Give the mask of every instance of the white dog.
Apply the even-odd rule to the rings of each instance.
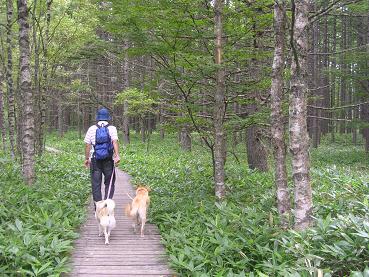
[[[107,200],[102,200],[95,203],[96,205],[95,218],[97,219],[99,228],[99,236],[101,236],[103,232],[105,236],[105,244],[109,244],[109,240],[110,234],[112,229],[114,229],[116,225],[116,221],[114,215],[115,202],[111,199],[105,199]]]

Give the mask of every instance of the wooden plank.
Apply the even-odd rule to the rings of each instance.
[[[125,235],[115,236],[114,235],[116,242],[119,242],[123,244],[132,245],[150,243],[152,243],[157,242],[155,243],[161,244],[161,242],[157,239],[161,237],[160,236],[159,234],[157,235],[146,235],[142,238],[138,235]],[[92,236],[88,238],[80,239],[80,238],[75,241],[75,245],[76,243],[87,242],[96,243],[96,241],[103,241],[103,237],[93,236]],[[120,238],[122,238],[120,241],[116,239]],[[110,237],[113,238],[113,236]]]
[[[111,235],[118,234],[129,234],[133,235],[135,234],[133,230],[123,229],[116,229],[119,228],[120,228],[119,224],[115,229],[112,230]],[[98,227],[96,226],[91,226],[89,227],[84,229],[85,232],[89,232],[94,236],[98,236]],[[159,235],[159,234],[158,230],[154,229],[146,229],[145,227],[144,232],[144,234],[147,235],[155,234]],[[140,228],[137,228],[137,232],[138,230]]]
[[[96,253],[96,254],[92,256],[87,254],[83,255],[73,255],[73,260],[78,260],[79,262],[82,260],[97,261],[95,260],[104,261],[108,260],[104,258],[108,257],[107,256],[107,255],[102,253]],[[143,259],[143,260],[153,254],[155,255],[159,255],[159,253],[146,253],[142,254],[138,253],[139,254],[132,254],[131,260],[138,260]],[[122,254],[118,253],[120,254],[113,254],[108,256],[109,260],[113,260],[112,261],[116,260],[123,261],[127,261],[127,263],[130,259],[124,260],[126,259],[122,258]],[[161,261],[165,261],[167,257],[162,257],[161,259],[160,257],[156,260]],[[71,265],[73,262],[72,260]]]
[[[136,266],[153,265],[163,265],[167,266],[167,262],[166,261],[154,260],[150,260],[141,262],[136,260],[134,261],[127,262],[127,263],[123,260],[106,261],[92,260],[83,260],[79,261],[73,262],[73,266],[76,268],[79,266],[88,266],[103,265],[104,267],[115,266],[122,266],[123,264],[126,266],[133,266],[138,267]],[[93,262],[94,264],[91,263]]]
[[[107,256],[109,257],[103,256],[91,256],[76,258],[72,261],[74,262],[78,262],[79,263],[87,261],[99,261],[95,264],[102,264],[109,263],[122,262],[122,261],[127,263],[127,265],[131,263],[142,263],[142,261],[146,262],[146,261],[151,264],[154,261],[158,261],[162,262],[167,261],[166,257],[162,257],[158,256],[155,254],[150,255],[148,254],[149,255],[144,255],[140,256],[136,255],[129,255],[124,257],[120,256]]]
[[[112,246],[112,244],[106,245],[102,243],[104,242],[99,242],[100,245],[93,244],[85,245],[78,245],[74,247],[75,251],[84,250],[98,250],[103,249],[105,252],[106,250],[105,248],[110,246],[109,250],[130,249],[148,249],[161,250],[165,248],[162,245],[157,243],[158,242],[151,243],[148,241],[150,243],[142,244],[137,244],[136,246],[129,244],[131,245],[123,244],[114,244],[114,247],[110,247]]]
[[[135,222],[127,221],[126,222],[120,221],[116,221],[116,226],[118,227],[122,227],[122,230],[133,230],[133,223]],[[86,229],[90,228],[98,230],[98,226],[97,222],[93,221],[92,221],[89,223],[84,225],[82,229]],[[145,228],[143,229],[151,230],[155,230],[159,231],[159,230],[156,226],[152,226],[150,223],[146,223]],[[113,231],[117,229],[120,230],[120,228],[117,228],[113,230]],[[135,227],[138,228],[138,226]],[[123,226],[120,226],[121,225]]]
[[[155,240],[148,240],[140,241],[140,243],[136,245],[132,242],[134,242],[134,240],[122,239],[122,240],[115,241],[117,240],[111,240],[111,244],[108,246],[115,247],[135,247],[138,245],[142,246],[151,245],[155,245],[159,246],[163,245],[159,242]],[[104,241],[102,240],[96,240],[94,241],[88,241],[91,243],[86,244],[86,242],[73,243],[76,250],[78,247],[82,247],[91,246],[101,247],[104,245]]]
[[[73,255],[75,257],[104,256],[116,256],[133,255],[137,256],[151,254],[155,254],[159,255],[162,254],[163,251],[159,250],[154,251],[152,250],[139,250],[137,251],[132,250],[128,251],[89,251],[78,253],[78,252]]]
[[[139,265],[145,264],[149,265],[156,264],[167,264],[167,262],[166,258],[162,258],[155,256],[144,255],[140,257],[139,258],[136,254],[135,256],[129,256],[123,257],[119,256],[115,257],[114,256],[108,257],[100,256],[102,257],[84,257],[76,258],[72,261],[74,265],[83,264],[107,265],[115,264],[118,265],[124,265],[141,264]]]
[[[74,249],[73,254],[74,255],[80,255],[84,253],[91,252],[104,252],[108,254],[109,253],[113,254],[117,252],[126,253],[137,253],[142,254],[150,252],[150,249],[153,253],[152,254],[162,253],[165,257],[166,254],[164,250],[166,249],[162,248],[157,248],[153,249],[147,248],[143,248],[137,249],[137,251],[135,252],[135,248],[126,248],[122,247],[118,248],[109,248],[108,246],[104,249],[105,248],[100,249],[90,248],[83,249],[82,247],[78,249]]]
[[[144,274],[137,274],[133,273],[129,274],[124,274],[120,273],[118,274],[111,273],[107,274],[104,274],[104,276],[115,277],[125,277],[136,276],[153,277],[165,277],[169,276],[172,277],[176,275],[170,274],[150,274],[152,273],[147,274],[143,273]],[[101,274],[86,273],[88,274],[79,273],[78,276],[81,277],[101,277]]]
[[[91,266],[75,266],[75,270],[80,274],[88,274],[86,273],[100,274],[103,276],[110,274],[131,274],[133,273],[137,275],[142,274],[148,273],[153,274],[153,273],[158,274],[170,274],[171,272],[167,265],[156,265],[154,266],[150,265],[128,266],[99,266],[93,265]]]

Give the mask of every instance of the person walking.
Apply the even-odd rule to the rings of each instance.
[[[84,139],[85,145],[85,159],[84,164],[86,168],[90,168],[92,190],[92,194],[94,202],[102,201],[101,185],[102,183],[102,176],[104,175],[105,194],[103,199],[113,198],[115,185],[115,167],[120,161],[117,130],[115,126],[109,124],[111,117],[108,110],[106,108],[102,108],[97,111],[96,120],[97,123],[89,127]],[[109,191],[109,186],[111,182],[110,194]]]

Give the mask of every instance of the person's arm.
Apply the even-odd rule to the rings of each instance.
[[[120,161],[119,150],[118,140],[113,140],[114,153],[114,157],[113,157],[115,165],[116,163],[117,165]]]
[[[86,143],[85,146],[85,159],[84,164],[86,168],[89,168],[90,164],[90,156],[91,144]]]

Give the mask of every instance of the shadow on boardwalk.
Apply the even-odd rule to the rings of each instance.
[[[160,241],[160,235],[156,226],[149,224],[145,224],[145,237],[141,238],[139,233],[135,234],[132,227],[132,221],[124,215],[124,206],[131,201],[126,194],[134,195],[133,189],[129,182],[129,176],[125,173],[117,169],[117,177],[114,198],[116,204],[115,217],[116,215],[117,226],[112,232],[109,245],[105,245],[103,237],[98,237],[98,227],[94,217],[92,203],[88,210],[89,215],[87,220],[81,228],[80,238],[75,243],[75,248],[72,257],[72,270],[69,276],[87,276],[91,277],[118,276],[174,276],[168,265],[165,255],[165,251]]]

